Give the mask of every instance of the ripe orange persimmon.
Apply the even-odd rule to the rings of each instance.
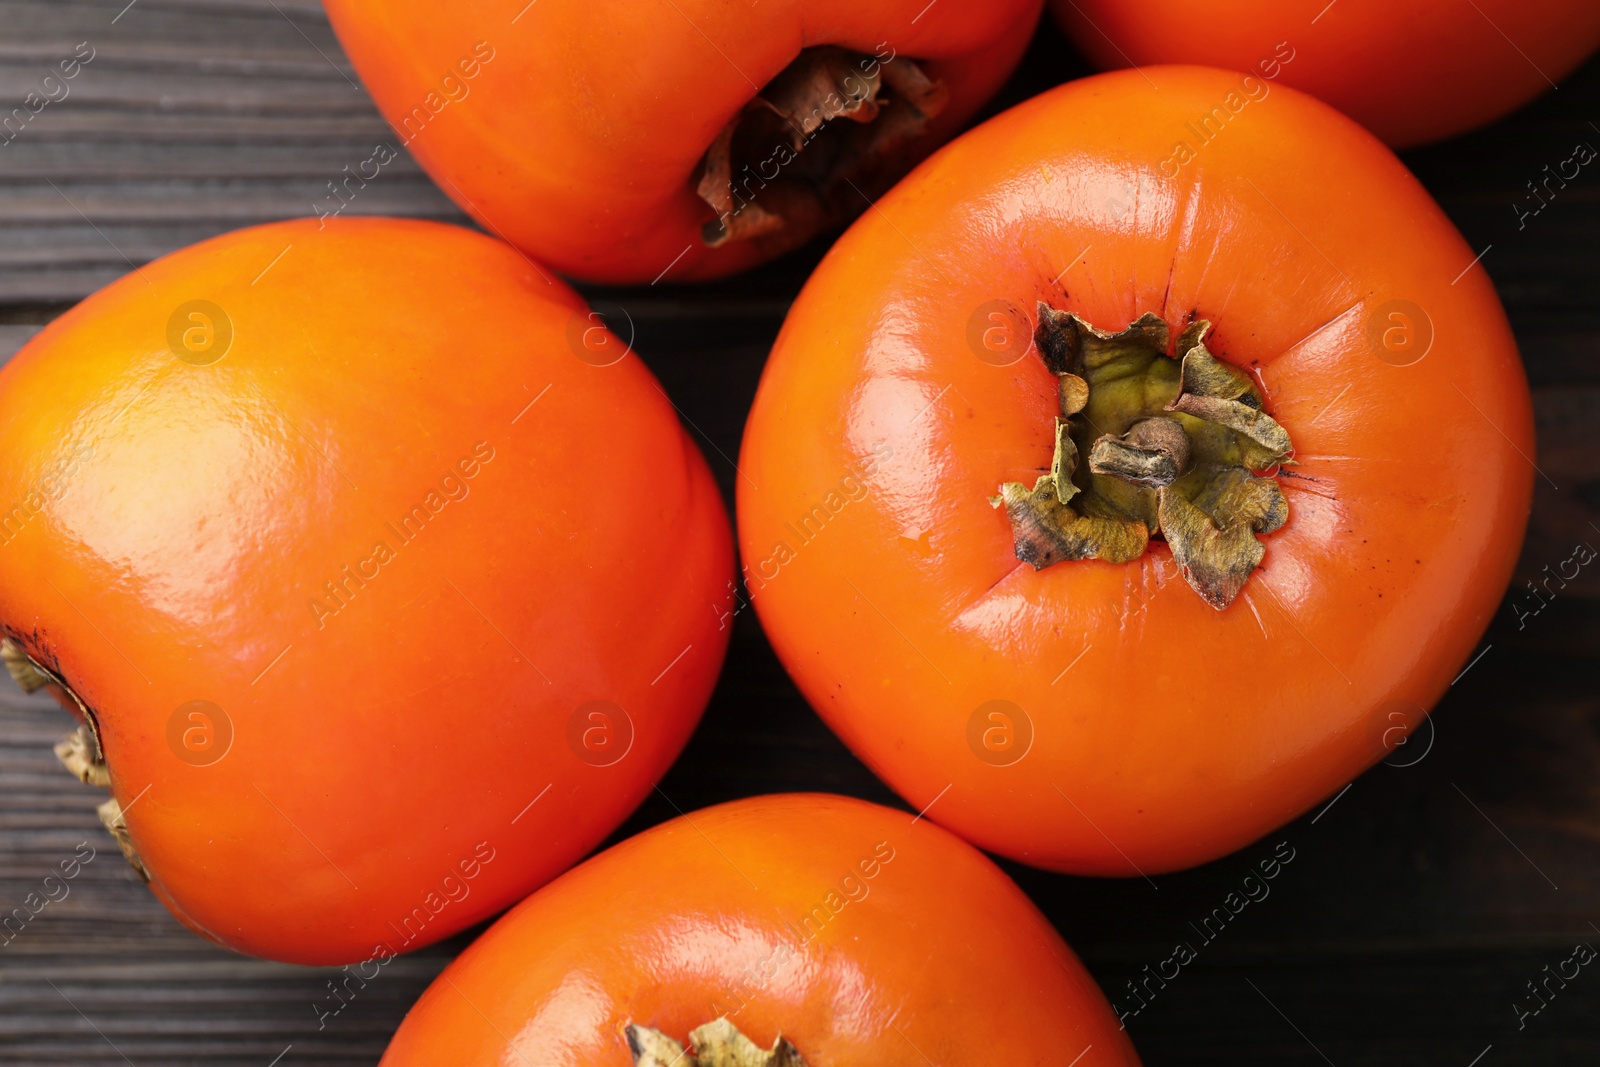
[[[363,80],[404,145],[456,203],[490,230],[569,275],[611,283],[703,279],[736,272],[787,250],[858,213],[931,149],[951,137],[1006,80],[1029,41],[1043,0],[995,0],[979,5],[908,0],[799,0],[730,4],[705,0],[472,0],[444,6],[430,0],[326,0],[329,17]],[[383,165],[378,158],[344,178],[327,210],[339,210]]]
[[[503,244],[452,226],[393,220],[278,223],[218,237],[140,268],[50,324],[0,374],[0,614],[9,665],[25,685],[48,685],[85,723],[58,752],[83,777],[112,789],[102,814],[158,896],[194,930],[239,951],[296,962],[354,962],[426,944],[495,913],[580,859],[628,814],[681,749],[709,695],[725,649],[733,546],[721,500],[703,460],[648,370],[593,321],[579,297]]]
[[[410,1012],[382,1060],[383,1067],[435,1067],[440,1064],[528,1063],[549,1067],[724,1065],[728,1067],[923,1067],[927,1064],[1136,1065],[1136,1054],[1094,981],[1022,891],[984,856],[945,831],[907,813],[830,795],[776,795],[727,803],[657,826],[598,855],[536,893],[499,921],[442,973]]]
[[[1003,114],[940,150],[844,235],[795,302],[766,368],[742,445],[739,522],[746,583],[777,652],[822,717],[909,803],[985,848],[1056,870],[1117,875],[1179,868],[1223,855],[1301,813],[1391,749],[1439,698],[1473,649],[1508,581],[1530,506],[1533,446],[1529,396],[1514,342],[1486,272],[1428,194],[1377,140],[1331,108],[1288,88],[1247,104],[1224,136],[1175,159],[1187,116],[1239,93],[1240,75],[1200,67],[1105,74],[1061,87]]]
[[[1302,0],[1224,0],[1198,4],[1188,0],[1051,0],[1052,14],[1083,51],[1102,69],[1159,64],[1203,64],[1251,73],[1257,85],[1274,79],[1333,104],[1397,148],[1440,140],[1496,120],[1554,86],[1600,46],[1600,5],[1591,0],[1390,0]],[[1208,110],[1189,117],[1199,124],[1214,119]]]

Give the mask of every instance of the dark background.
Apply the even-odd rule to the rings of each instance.
[[[1593,665],[1600,646],[1600,565],[1592,565],[1536,615],[1518,621],[1508,599],[1470,666],[1411,745],[1359,779],[1330,807],[1221,862],[1156,880],[1092,881],[1008,867],[1083,957],[1113,999],[1128,1002],[1122,986],[1185,939],[1279,840],[1294,847],[1296,860],[1129,1025],[1146,1064],[1253,1063],[1440,1065],[1600,1064],[1600,961],[1588,966],[1520,1031],[1513,1003],[1537,1006],[1524,988],[1586,941],[1600,948],[1600,704]],[[390,137],[311,0],[0,0],[0,110],[7,111],[82,40],[97,51],[64,100],[50,105],[0,155],[0,357],[9,356],[39,325],[136,264],[226,229],[311,212],[331,181]],[[122,863],[93,813],[103,794],[68,777],[50,752],[67,721],[53,706],[1,685],[0,695],[0,912],[18,905],[83,840],[99,850],[61,903],[52,904],[0,953],[0,1063],[291,1065],[374,1063],[406,1008],[471,934],[395,961],[319,1033],[315,1010],[331,973],[235,957],[184,932]],[[1568,558],[1581,541],[1600,548],[1600,293],[1600,174],[1592,164],[1521,228],[1513,204],[1581,142],[1600,145],[1600,62],[1591,62],[1554,92],[1490,129],[1404,157],[1461,228],[1500,289],[1527,363],[1538,415],[1541,479],[1519,583]],[[625,308],[638,329],[635,344],[696,430],[729,498],[742,424],[768,345],[820,249],[811,248],[742,279],[696,289],[586,290]],[[701,729],[660,787],[683,810],[764,791],[827,790],[899,803],[820,723],[787,679],[749,611],[738,618],[727,668]],[[462,219],[406,158],[362,191],[348,212]],[[1087,71],[1049,24],[994,110]],[[622,837],[676,814],[657,794],[617,834]]]

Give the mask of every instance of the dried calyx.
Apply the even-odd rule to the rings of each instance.
[[[1152,537],[1164,538],[1187,583],[1216,609],[1227,608],[1266,552],[1257,535],[1278,529],[1287,520],[1287,505],[1274,475],[1258,473],[1292,463],[1289,434],[1263,410],[1262,395],[1250,375],[1212,356],[1204,342],[1211,323],[1195,320],[1179,335],[1175,358],[1169,356],[1170,328],[1158,315],[1145,314],[1118,333],[1099,330],[1077,316],[1039,302],[1035,344],[1047,367],[1058,376],[1062,416],[1055,420],[1055,449],[1050,472],[1029,486],[1007,482],[991,503],[1005,508],[1013,530],[1017,557],[1038,570],[1061,561],[1094,558],[1124,564],[1144,554]]]
[[[942,82],[932,80],[910,59],[865,55],[834,46],[807,47],[731,120],[707,150],[696,192],[718,215],[703,227],[702,240],[711,248],[735,240],[752,240],[772,255],[798,246],[816,234],[852,217],[905,169],[905,148],[947,104],[948,93]]]
[[[806,1067],[805,1061],[794,1047],[780,1035],[770,1049],[762,1049],[744,1035],[724,1016],[689,1033],[690,1050],[686,1050],[672,1038],[658,1030],[631,1024],[625,1030],[635,1067]]]
[[[43,688],[51,682],[51,676],[31,660],[11,638],[0,638],[0,659],[13,679],[25,693],[31,694]]]
[[[86,784],[110,789],[111,779],[100,743],[97,716],[65,681],[28,656],[18,644],[9,637],[0,639],[0,659],[13,679],[26,694],[46,689],[76,706],[80,723],[74,731],[54,746],[54,752],[66,769]],[[113,796],[98,807],[97,813],[133,869],[146,881],[151,880],[148,872],[133,846],[120,805]]]

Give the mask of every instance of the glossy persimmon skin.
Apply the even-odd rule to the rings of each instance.
[[[1137,1065],[1137,1056],[1102,994],[1060,937],[1015,884],[981,854],[927,820],[853,799],[817,794],[761,796],[709,808],[658,826],[594,857],[525,901],[491,928],[443,972],[408,1015],[382,1061],[383,1067],[536,1063],[546,1067],[623,1067],[632,1062],[622,1030],[630,1023],[661,1030],[684,1045],[689,1031],[722,1015],[765,1049],[782,1033],[812,1067],[865,1063],[904,1067],[928,1064]]]
[[[744,575],[778,655],[822,717],[909,803],[983,848],[1057,871],[1118,875],[1179,869],[1226,854],[1302,813],[1381,757],[1421,720],[1470,656],[1507,584],[1529,512],[1534,450],[1529,396],[1515,345],[1487,274],[1436,204],[1379,141],[1324,104],[1280,86],[1182,167],[1165,167],[1187,114],[1236,88],[1240,75],[1202,68],[1152,68],[1101,75],[1055,89],[992,120],[938,152],[844,235],[795,302],[764,373],[742,445],[739,525]],[[1017,559],[1006,515],[989,504],[1002,481],[1033,482],[1051,463],[1057,385],[1029,341],[1039,299],[1113,330],[1150,311],[1181,327],[1191,313],[1214,322],[1210,351],[1254,373],[1298,460],[1280,479],[1290,512],[1237,601],[1219,613],[1180,579],[1164,544],[1128,565],[1066,561],[1037,572]],[[1017,348],[980,346],[990,300],[1013,306]],[[1423,325],[1388,318],[1400,299],[1431,317],[1432,347],[1413,362]],[[1016,747],[1003,732],[986,741],[988,701],[1012,703]]]
[[[1346,0],[1285,3],[1280,0],[1221,0],[1201,4],[1185,0],[1050,0],[1052,14],[1079,47],[1102,69],[1159,64],[1202,64],[1269,77],[1333,104],[1397,149],[1437,141],[1492,122],[1552,88],[1600,46],[1600,6],[1589,0],[1431,0]]]
[[[724,656],[732,544],[724,507],[704,461],[638,356],[579,358],[573,343],[591,325],[580,297],[504,245],[455,227],[393,219],[279,223],[225,235],[156,261],[94,295],[42,331],[0,374],[0,500],[21,501],[53,470],[61,474],[0,548],[0,626],[36,660],[60,675],[96,714],[112,785],[156,893],[189,926],[240,952],[303,963],[344,963],[412,949],[492,915],[567,868],[619,824],[671,762],[695,725]],[[214,302],[232,324],[231,348],[206,366],[178,359],[167,338],[173,309],[196,298]],[[612,701],[632,724],[609,723],[572,716],[589,701]],[[194,725],[178,709],[197,699],[221,709]],[[206,750],[207,729],[232,735],[226,751]]]
[[[327,0],[326,9],[344,47],[399,139],[456,203],[491,231],[570,276],[606,283],[697,280],[731,274],[768,258],[747,240],[709,249],[699,231],[715,214],[694,192],[701,160],[719,131],[805,47],[832,44],[870,55],[881,52],[912,58],[949,87],[949,103],[907,153],[915,161],[952,136],[1004,82],[1022,55],[1042,10],[1042,0],[997,0],[979,5],[893,0],[866,5],[845,0],[795,0],[731,4],[708,0],[538,0],[465,0],[445,6],[426,0]]]

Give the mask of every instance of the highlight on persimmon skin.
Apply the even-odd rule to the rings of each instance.
[[[454,201],[488,230],[569,276],[604,283],[691,281],[725,276],[766,261],[848,221],[920,159],[961,129],[1014,71],[1041,15],[1043,0],[997,0],[979,5],[890,0],[868,5],[838,0],[794,0],[732,5],[703,0],[595,3],[591,0],[483,0],[446,6],[425,0],[327,0],[326,8],[340,41],[397,136],[384,155],[408,149]],[[317,211],[338,213],[367,180],[353,173]]]
[[[1050,870],[1099,875],[1143,875],[1201,864],[1246,845],[1329,797],[1414,730],[1473,654],[1510,578],[1530,508],[1534,450],[1531,405],[1516,345],[1482,264],[1422,187],[1378,140],[1327,105],[1280,85],[1193,157],[1174,164],[1171,139],[1196,110],[1240,92],[1243,75],[1193,66],[1104,74],[1056,88],[989,121],[937,152],[840,238],[792,306],[763,374],[741,447],[738,522],[744,579],[771,644],[808,700],[857,755],[916,809],[985,849]]]
[[[436,1067],[440,1064],[527,1063],[563,1067],[633,1064],[637,1067],[815,1067],[1001,1063],[1137,1067],[1137,1055],[1103,994],[1050,924],[1012,881],[981,853],[925,819],[837,795],[759,796],[700,810],[655,827],[602,852],[534,894],[491,927],[435,980],[403,1022],[382,1060],[383,1067]]]
[[[1161,64],[1201,64],[1250,74],[1255,92],[1267,93],[1278,83],[1310,93],[1343,111],[1397,149],[1430,143],[1489,124],[1550,90],[1600,47],[1600,6],[1589,0],[1411,0],[1344,0],[1296,4],[1273,0],[1222,0],[1198,5],[1187,0],[1050,0],[1052,16],[1101,70]],[[1217,136],[1238,111],[1215,100],[1189,118],[1196,124],[1190,140]]]
[[[627,339],[612,335],[569,288],[506,245],[454,226],[369,218],[280,223],[227,234],[150,263],[59,317],[0,372],[0,500],[14,501],[0,547],[0,620],[8,668],[27,687],[49,689],[81,725],[57,750],[71,772],[112,792],[100,813],[153,891],[190,928],[237,951],[304,964],[384,960],[486,919],[568,867],[619,825],[676,757],[707,702],[727,645],[732,559],[728,515],[703,459]]]

